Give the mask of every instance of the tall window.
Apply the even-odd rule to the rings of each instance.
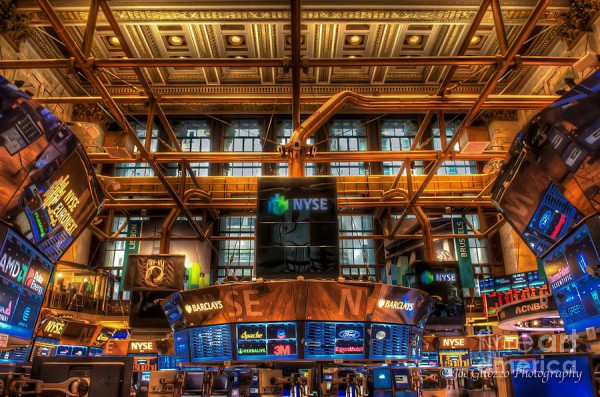
[[[376,266],[374,240],[361,238],[359,236],[373,235],[373,216],[363,216],[353,215],[351,216],[340,216],[339,219],[340,236],[356,236],[356,238],[345,239],[340,239],[340,263],[342,275],[351,278],[355,278],[361,275],[367,276],[367,265],[369,265],[368,276],[376,277]]]
[[[334,120],[331,125],[329,140],[329,150],[334,151],[363,151],[368,149],[367,142],[367,137],[365,125],[358,120]],[[331,175],[340,175],[344,176],[351,175],[363,175],[366,173],[364,163],[358,162],[331,162]]]
[[[382,150],[387,151],[409,151],[418,130],[418,126],[416,122],[412,120],[384,120],[381,125],[381,137]],[[384,175],[396,175],[404,162],[398,161],[388,161],[383,163],[383,171]],[[411,168],[411,173],[417,175],[423,173],[423,161],[414,161]]]
[[[293,131],[292,124],[292,120],[285,120],[280,123],[277,129],[276,134],[276,141],[278,145],[284,145],[288,143]],[[288,176],[288,163],[277,163],[277,175],[282,176]],[[316,175],[316,168],[315,163],[305,163],[305,176],[312,176]],[[310,136],[307,140],[307,145],[314,145],[314,138]]]
[[[227,126],[224,143],[225,151],[232,152],[262,152],[262,138],[263,132],[258,120],[234,120],[231,126]],[[229,163],[224,168],[224,175],[231,176],[260,176],[262,173],[261,163]]]
[[[476,172],[475,161],[444,161],[437,171],[437,174],[444,175],[456,175],[475,174]],[[438,121],[436,120],[433,125],[432,131],[434,137],[433,141],[435,150],[443,150],[440,134],[440,131]],[[446,138],[448,142],[453,136],[455,131],[461,123],[460,119],[456,120],[451,120],[446,122]],[[454,146],[453,150],[460,150],[458,143]]]
[[[210,124],[205,120],[191,120],[178,123],[174,126],[175,134],[179,141],[183,152],[207,152],[211,151]],[[205,162],[203,163],[197,162],[190,162],[190,166],[196,176],[208,176],[209,163]],[[180,175],[180,167],[176,164],[169,165],[169,175]]]
[[[148,163],[118,163],[115,168],[115,176],[130,177],[141,177],[154,176],[154,172]],[[132,125],[141,141],[145,146],[146,138],[146,125],[132,121]],[[158,147],[158,135],[159,131],[157,126],[153,126],[150,150],[152,152],[156,152]],[[137,145],[134,149],[134,152],[138,152]]]
[[[217,265],[216,282],[220,283],[227,274],[227,269],[235,273],[237,279],[244,279],[248,280],[252,278],[252,272],[254,265],[254,240],[250,239],[235,239],[235,237],[250,238],[254,236],[256,218],[249,216],[223,216],[220,220],[220,236],[228,237],[233,239],[223,240],[219,241],[219,256]]]

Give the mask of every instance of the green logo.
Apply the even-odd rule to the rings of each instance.
[[[289,207],[289,203],[285,196],[278,194],[276,194],[270,198],[268,202],[268,212],[269,212],[277,216],[281,216],[287,211]]]
[[[434,276],[431,272],[427,271],[425,271],[421,276],[421,280],[424,284],[428,285],[432,283],[434,280]]]

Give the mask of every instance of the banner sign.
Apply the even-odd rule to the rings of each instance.
[[[183,285],[185,273],[185,255],[139,255],[129,255],[124,284],[124,289],[134,291],[177,291],[183,289]]]
[[[131,240],[126,242],[124,253],[122,267],[123,265],[122,274],[126,274],[128,259],[130,254],[137,254],[139,251],[139,240]],[[140,237],[142,228],[142,220],[129,220],[127,228],[127,237]],[[124,283],[120,283],[120,290],[123,291]]]
[[[0,218],[14,224],[16,228],[51,260],[58,260],[78,236],[91,222],[104,200],[103,193],[84,149],[66,125],[46,109],[21,92],[0,75],[0,155],[2,159],[0,166]]]
[[[456,256],[460,267],[461,283],[463,288],[475,288],[475,283],[473,269],[470,250],[469,242],[467,238],[455,238],[455,244]],[[458,234],[467,234],[468,226],[463,218],[452,218],[453,233]]]
[[[293,178],[263,177],[258,180],[257,206],[256,245],[255,252],[257,277],[295,279],[298,274],[308,278],[337,278],[339,274],[339,250],[336,179],[329,177],[315,177]]]
[[[311,321],[370,321],[395,324],[405,324],[423,326],[431,310],[431,298],[425,292],[413,289],[376,283],[355,283],[314,280],[279,281],[221,285],[176,293],[162,301],[162,308],[172,328],[178,330],[189,327],[232,323],[281,322],[304,320]]]

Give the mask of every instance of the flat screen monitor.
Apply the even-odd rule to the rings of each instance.
[[[103,353],[103,348],[97,347],[90,347],[88,353],[88,357],[101,357]]]
[[[176,363],[174,355],[159,355],[158,358],[158,370],[162,370],[177,369]]]
[[[512,396],[517,397],[541,396],[548,397],[562,397],[566,396],[591,397],[596,397],[595,383],[590,355],[551,355],[545,354],[541,356],[524,356],[517,358],[506,358],[510,369]]]
[[[196,372],[186,371],[185,376],[183,390],[186,393],[190,393],[201,394],[203,389],[204,377],[204,372]]]
[[[141,373],[140,381],[143,382],[149,382],[150,380],[150,371],[145,371]]]
[[[178,364],[190,362],[189,337],[188,329],[182,329],[184,330],[174,332],[174,345],[175,359]]]
[[[574,332],[583,332],[589,327],[597,327],[600,316],[600,278],[588,273],[588,269],[597,269],[600,265],[600,258],[596,244],[597,236],[592,235],[588,226],[589,220],[577,228],[543,259],[546,272],[560,315],[564,323],[565,330],[569,333]],[[590,222],[591,227],[599,220],[595,217]]]
[[[470,361],[472,367],[493,367],[493,360],[497,355],[497,351],[481,350],[470,350]]]
[[[37,250],[34,246],[3,223],[0,224],[0,332],[9,336],[29,341],[32,337],[33,333],[53,267],[52,263]]]
[[[238,360],[259,360],[268,359],[272,360],[281,359],[294,359],[298,358],[297,333],[297,326],[295,322],[276,322],[272,323],[249,323],[236,325],[236,341],[237,347],[236,351]]]
[[[437,351],[433,352],[429,351],[423,351],[421,360],[419,363],[419,367],[439,367],[440,364],[439,359],[438,353]]]
[[[369,351],[369,358],[376,359],[385,359],[389,358],[400,359],[408,359],[409,355],[410,333],[410,326],[404,325],[385,324],[377,323],[372,323],[370,327],[371,333],[370,332],[371,340]]]
[[[55,357],[87,357],[88,353],[88,347],[84,346],[64,345],[58,345],[55,351]]]
[[[233,356],[231,329],[228,323],[223,325],[218,325],[198,327],[188,329],[190,339],[189,344],[191,356],[190,357],[192,362],[221,361],[232,360]]]
[[[110,358],[106,357],[84,358],[62,357],[34,357],[31,372],[31,378],[41,380],[45,383],[62,383],[72,378],[81,379],[87,379],[90,386],[88,397],[129,397],[131,389],[133,359],[128,357]],[[44,397],[63,397],[65,393],[54,391],[47,391],[40,394]]]
[[[393,368],[392,371],[392,376],[395,390],[400,391],[411,390],[411,383],[410,372],[409,368]]]
[[[466,368],[470,367],[470,357],[469,350],[465,349],[458,349],[454,350],[440,350],[439,353],[440,366],[448,368]]]
[[[17,347],[10,349],[4,350],[0,350],[0,364],[21,364],[27,361],[29,351],[30,347],[29,345],[25,346]]]
[[[55,352],[59,342],[58,340],[40,337],[36,337],[32,350],[32,357],[38,357],[42,356],[47,357],[51,357],[55,355]]]
[[[314,322],[306,321],[305,327],[304,358],[309,359],[365,359],[365,327],[363,322]]]
[[[392,381],[390,368],[377,368],[373,370],[373,388],[377,390],[377,389],[382,390],[392,390]]]

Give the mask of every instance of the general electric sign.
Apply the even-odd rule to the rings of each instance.
[[[283,195],[277,193],[269,198],[267,211],[277,216],[285,214],[289,209],[296,210],[327,211],[329,209],[328,200],[325,198],[296,198],[288,199]]]

